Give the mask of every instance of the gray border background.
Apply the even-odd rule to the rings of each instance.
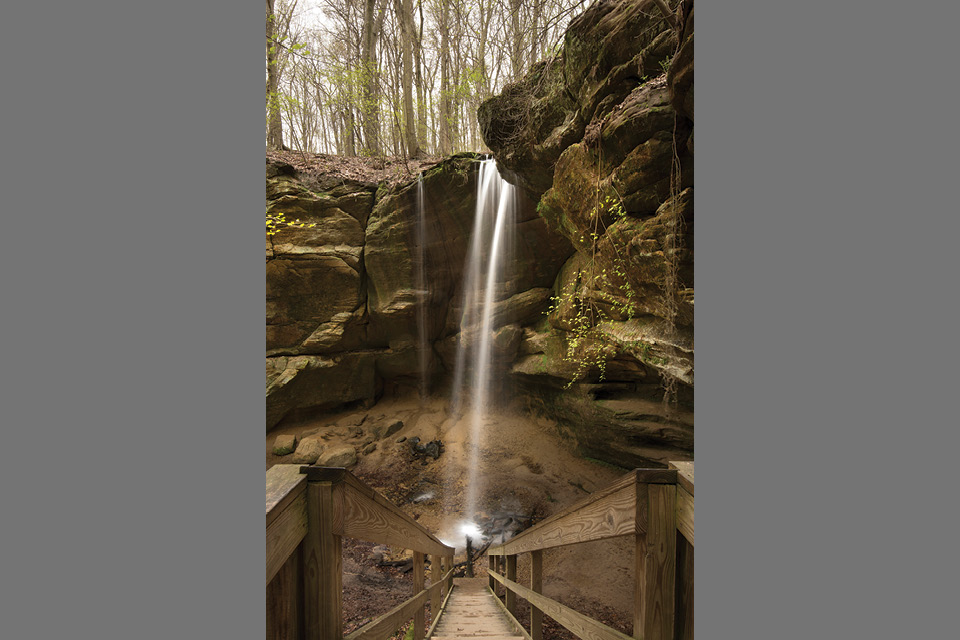
[[[260,432],[263,412],[262,111],[262,13],[235,3],[114,3],[102,9],[74,2],[6,9],[8,68],[4,107],[4,336],[3,559],[0,635],[6,638],[259,638],[263,630]],[[956,148],[950,19],[891,3],[702,2],[697,21],[697,436],[698,482],[697,624],[701,638],[896,638],[941,636],[956,595],[950,467],[957,421],[946,409],[956,386],[953,238]]]

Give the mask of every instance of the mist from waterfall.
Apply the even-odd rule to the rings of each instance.
[[[512,263],[513,257],[516,210],[516,189],[499,176],[495,160],[489,159],[480,162],[475,215],[464,273],[460,338],[456,356],[451,405],[451,415],[458,416],[467,410],[470,427],[466,449],[468,453],[468,473],[463,511],[467,529],[475,519],[482,481],[479,458],[492,403],[491,386],[494,374],[494,306],[503,291],[505,269]]]

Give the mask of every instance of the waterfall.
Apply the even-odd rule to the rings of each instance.
[[[428,290],[426,280],[426,223],[423,178],[422,172],[418,177],[416,196],[417,224],[417,256],[415,266],[415,275],[417,294],[418,361],[419,365],[419,395],[421,403],[427,398],[429,391],[429,351],[430,347],[427,336],[427,318]]]
[[[493,360],[495,327],[493,311],[498,295],[503,290],[505,269],[511,265],[516,212],[516,189],[500,177],[493,158],[480,163],[475,216],[464,276],[461,329],[455,367],[451,408],[455,416],[469,405],[468,471],[465,501],[463,512],[467,520],[464,531],[473,527],[482,480],[479,457],[492,404],[491,383],[496,373]],[[463,396],[469,390],[469,399]]]

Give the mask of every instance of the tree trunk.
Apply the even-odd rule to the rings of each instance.
[[[379,34],[378,26],[382,24],[382,17],[378,16],[378,7],[380,3],[376,0],[365,0],[364,10],[361,57],[361,61],[363,72],[363,80],[361,84],[361,111],[366,151],[371,155],[381,155],[380,132],[379,85],[379,71],[377,66],[376,47]]]
[[[425,83],[423,76],[423,27],[424,21],[422,0],[419,4],[420,26],[415,42],[416,66],[416,80],[418,107],[417,138],[426,145],[427,143],[427,117],[428,107]]]
[[[413,74],[412,45],[415,38],[413,19],[413,7],[412,0],[395,0],[395,7],[401,30],[402,69],[403,115],[403,124],[405,144],[408,157],[415,158],[422,155],[417,139],[415,128],[415,122],[416,118],[413,105]]]
[[[449,27],[448,0],[440,0],[441,12],[439,28],[440,32],[440,61],[441,71],[440,92],[441,102],[439,127],[440,131],[439,150],[441,155],[447,155],[451,153],[452,143],[451,128],[452,112],[450,78],[451,68],[449,45]]]
[[[537,62],[542,54],[542,39],[540,31],[540,23],[542,11],[542,0],[533,0],[533,11],[531,37],[530,58],[530,63],[532,64]]]
[[[266,108],[268,116],[267,135],[267,146],[277,149],[283,149],[281,116],[278,91],[279,77],[277,65],[277,47],[275,42],[276,26],[276,18],[274,12],[274,0],[266,0],[266,48],[267,70],[266,101]]]
[[[523,69],[523,61],[522,48],[523,35],[520,26],[520,12],[521,0],[511,0],[511,23],[512,39],[511,56],[512,78],[515,82],[520,79]]]

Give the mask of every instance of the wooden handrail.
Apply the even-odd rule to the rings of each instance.
[[[427,600],[437,598],[444,582],[452,578],[453,570],[451,569],[441,580],[421,591],[385,614],[345,636],[343,640],[383,640],[392,636],[400,625],[414,616],[417,610],[422,608]]]
[[[630,637],[606,625],[538,593],[504,577],[496,572],[490,571],[490,575],[507,589],[513,591],[578,636],[587,640],[632,640]]]
[[[501,545],[493,546],[486,551],[490,555],[513,555],[519,553],[643,532],[646,526],[646,514],[641,511],[638,518],[638,484],[677,484],[677,471],[668,469],[637,469],[628,473],[613,483],[597,491],[564,510],[528,529]]]
[[[690,544],[694,545],[694,462],[670,462],[669,466],[678,471],[678,478],[679,484],[677,492],[677,528]]]
[[[303,637],[309,640],[342,640],[342,536],[414,550],[416,594],[407,601],[347,636],[351,640],[383,640],[391,636],[400,624],[414,617],[417,640],[423,637],[423,607],[427,602],[436,603],[452,586],[454,548],[443,543],[408,515],[345,469],[294,465],[275,465],[266,474],[266,569],[268,616],[267,637]],[[430,576],[444,575],[423,589],[426,554],[432,556]]]
[[[541,637],[541,611],[581,638],[592,640],[625,640],[628,636],[542,595],[542,549],[629,535],[636,536],[636,584],[634,602],[634,637],[649,640],[671,640],[692,638],[692,586],[694,523],[693,514],[693,463],[677,462],[668,469],[637,469],[502,544],[488,549],[490,586],[496,581],[506,588],[506,611],[514,615],[516,595],[526,599],[531,605],[531,637],[537,640]],[[531,589],[515,582],[517,553],[532,553]],[[680,590],[676,589],[679,574]]]
[[[300,466],[300,472],[305,474],[308,482],[326,482],[342,487],[342,499],[334,502],[333,533],[380,544],[385,544],[428,554],[445,556],[454,554],[454,548],[444,544],[422,526],[380,494],[368,486],[346,469],[308,466]]]
[[[305,488],[307,483],[305,477],[300,474],[297,465],[276,465],[266,472],[266,582],[268,585],[299,544],[307,532]]]

